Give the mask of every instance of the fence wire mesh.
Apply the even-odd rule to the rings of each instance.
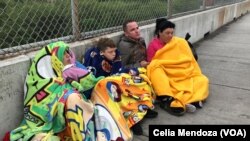
[[[32,50],[34,50],[49,43],[49,42],[62,40],[68,42],[72,42],[78,40],[82,40],[122,30],[121,29],[122,22],[128,19],[133,19],[138,21],[139,25],[154,23],[156,18],[163,17],[170,17],[175,14],[197,10],[203,10],[207,7],[219,6],[231,3],[239,2],[244,0],[0,0],[0,55],[5,55],[5,57],[11,56]]]

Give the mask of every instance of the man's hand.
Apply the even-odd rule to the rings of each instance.
[[[143,67],[145,67],[150,63],[144,60],[140,62],[140,66]]]

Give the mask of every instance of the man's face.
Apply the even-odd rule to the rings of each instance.
[[[108,48],[104,51],[101,51],[101,54],[105,56],[105,58],[109,60],[109,61],[113,61],[115,58],[116,54],[116,50],[117,48],[106,47]]]
[[[124,32],[126,36],[131,38],[137,40],[140,38],[140,32],[138,24],[135,22],[131,22],[127,24],[127,30]]]

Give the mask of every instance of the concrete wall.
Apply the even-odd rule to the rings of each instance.
[[[31,60],[37,52],[33,52],[28,54],[0,61],[0,117],[0,139],[3,137],[4,133],[17,127],[21,121],[23,117],[23,86],[27,72],[29,68]],[[232,21],[242,15],[246,13],[250,8],[250,1],[246,1],[246,2],[230,5],[193,14],[171,19],[176,25],[176,29],[175,34],[178,36],[184,37],[187,32],[188,32],[192,35],[191,42],[196,42],[200,40],[204,37],[204,34],[213,32],[222,26]],[[98,40],[97,38],[95,39],[87,40],[71,43],[70,45],[76,54],[78,60],[82,60],[81,55],[85,52],[85,48],[91,46],[93,40]],[[152,38],[155,26],[155,24],[151,24],[146,26],[141,27],[142,36],[145,37],[147,45]],[[105,36],[108,37],[113,38],[116,43],[123,32],[118,32],[111,34]]]

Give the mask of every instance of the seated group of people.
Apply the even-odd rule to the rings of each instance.
[[[96,140],[119,141],[132,140],[133,136],[129,129],[132,129],[133,133],[139,135],[143,133],[141,122],[144,117],[149,118],[155,118],[159,114],[154,110],[154,101],[159,100],[160,107],[173,115],[180,116],[188,112],[194,112],[197,108],[201,108],[203,102],[208,96],[208,81],[207,77],[203,75],[196,60],[193,55],[187,41],[179,37],[173,36],[175,24],[165,19],[157,19],[156,24],[155,36],[149,44],[147,48],[144,40],[140,35],[139,27],[136,21],[130,20],[124,22],[123,26],[124,34],[121,38],[117,46],[110,38],[102,38],[91,48],[87,50],[84,56],[84,62],[81,63],[76,61],[74,53],[70,50],[69,45],[61,41],[52,43],[41,49],[32,62],[31,66],[27,75],[25,85],[24,118],[20,126],[6,134],[5,140],[66,140],[81,140],[92,141]]]

